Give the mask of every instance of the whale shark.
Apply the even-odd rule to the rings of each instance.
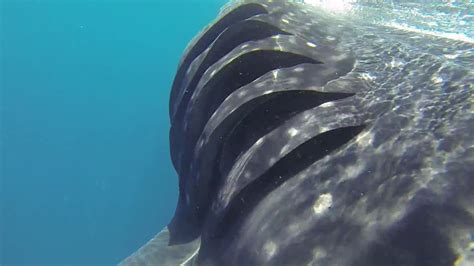
[[[197,35],[184,51],[170,93],[170,155],[179,179],[179,197],[174,217],[167,226],[147,243],[122,261],[120,265],[327,265],[353,266],[408,265],[418,266],[455,265],[459,266],[474,265],[474,150],[473,43],[424,34],[372,23],[363,19],[352,19],[294,1],[247,0],[232,2],[222,10],[218,17]]]

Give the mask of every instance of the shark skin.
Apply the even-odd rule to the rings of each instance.
[[[179,178],[179,199],[175,214],[169,225],[147,244],[119,264],[124,265],[322,265],[354,266],[405,265],[411,266],[474,265],[474,70],[474,44],[397,29],[332,14],[311,6],[289,1],[239,1],[231,4],[189,44],[182,57],[171,92],[170,107],[171,127],[170,131],[171,157]]]

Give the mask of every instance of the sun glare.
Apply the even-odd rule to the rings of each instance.
[[[351,10],[352,8],[352,3],[355,1],[341,0],[304,0],[304,3],[320,7],[329,11],[340,13],[345,13]]]

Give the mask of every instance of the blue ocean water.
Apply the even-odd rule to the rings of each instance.
[[[113,265],[130,254],[165,226],[173,215],[177,197],[177,178],[170,161],[168,138],[168,105],[170,88],[179,59],[186,45],[197,32],[215,18],[224,0],[189,1],[155,0],[92,0],[88,1],[70,0],[2,0],[1,5],[1,77],[1,170],[0,265]]]

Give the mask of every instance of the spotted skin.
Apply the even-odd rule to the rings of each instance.
[[[474,265],[474,149],[473,44],[372,24],[363,20],[334,15],[313,7],[289,1],[260,1],[244,0],[228,5],[218,17],[193,40],[185,51],[173,86],[170,104],[171,128],[170,132],[171,156],[180,181],[178,206],[171,222],[157,237],[163,241],[146,245],[121,263],[125,265],[374,265],[407,265],[411,266]],[[462,56],[448,56],[462,51]]]

